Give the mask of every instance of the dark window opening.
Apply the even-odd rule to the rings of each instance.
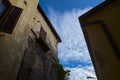
[[[0,19],[2,17],[4,13],[8,10],[11,5],[9,1],[7,0],[0,0]]]
[[[35,20],[37,18],[34,17],[33,19]]]
[[[24,3],[27,7],[27,2],[25,1],[24,2]]]
[[[0,18],[5,11],[6,10],[6,6],[1,2],[0,3]]]
[[[0,3],[2,7],[0,7],[1,11],[0,9],[1,13],[0,11],[0,31],[7,32],[5,33],[10,33],[10,35],[13,31],[16,24],[23,9],[20,8],[15,6],[12,6],[8,0],[1,0]]]

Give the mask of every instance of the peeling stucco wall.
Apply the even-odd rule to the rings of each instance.
[[[9,0],[11,4],[16,6],[22,8],[23,10],[12,34],[4,33],[5,32],[0,32],[0,80],[17,80],[15,79],[22,80],[26,80],[27,77],[27,80],[31,79],[33,80],[31,77],[35,77],[37,75],[30,76],[31,74],[35,73],[39,74],[39,79],[43,77],[44,74],[48,74],[45,76],[48,78],[50,72],[49,72],[55,61],[54,59],[57,59],[57,46],[59,41],[56,39],[55,35],[52,31],[47,23],[44,19],[44,18],[39,11],[37,7],[38,5],[38,0]],[[35,41],[35,37],[32,32],[31,29],[33,29],[36,34],[40,32],[40,31],[41,25],[47,33],[46,42],[50,49],[48,52],[43,52],[43,50],[41,48],[42,45],[40,45]],[[46,62],[45,61],[44,63],[42,57],[42,53],[45,57],[46,55]],[[26,70],[29,68],[32,69],[33,73]],[[23,74],[28,75],[28,77],[20,74]],[[54,79],[48,79],[50,80],[55,80],[55,76]],[[43,75],[41,73],[43,72],[44,72]],[[36,78],[35,80],[37,80],[37,76]],[[56,72],[54,70],[55,74]],[[47,65],[45,64],[46,63],[47,63]],[[52,74],[55,75],[54,73]],[[40,79],[42,80],[44,79]],[[23,72],[22,71],[23,69]],[[39,72],[40,70],[40,73]],[[21,76],[23,77],[20,77]]]

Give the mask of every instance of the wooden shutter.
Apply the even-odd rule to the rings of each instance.
[[[46,41],[47,32],[42,28],[44,27],[41,27],[39,36],[45,41]]]
[[[20,16],[20,14],[21,14],[23,9],[19,8],[15,6],[12,6],[7,16],[2,22],[0,26],[0,31],[3,31],[11,34],[13,31],[18,20]]]
[[[38,41],[43,51],[46,52],[49,50],[50,50],[50,49],[46,41],[47,32],[45,32],[45,30],[41,27],[39,35],[39,38],[37,39],[37,43]]]

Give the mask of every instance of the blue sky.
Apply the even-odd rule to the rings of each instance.
[[[96,77],[95,74],[91,60],[89,54],[85,41],[81,28],[80,23],[79,25],[78,17],[80,16],[94,7],[104,1],[102,0],[40,0],[40,4],[46,14],[56,30],[60,36],[62,40],[62,41],[58,46],[58,56],[60,60],[60,63],[65,67],[63,68],[71,70],[70,76],[70,80],[87,80],[86,76],[87,77],[88,76]]]
[[[40,0],[40,4],[44,10],[47,15],[49,13],[48,8],[48,7],[52,7],[56,10],[62,13],[66,11],[69,11],[73,9],[74,8],[79,9],[83,9],[87,7],[93,7],[97,5],[102,2],[104,1],[102,0]]]

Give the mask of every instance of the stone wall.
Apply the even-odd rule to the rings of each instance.
[[[57,45],[59,41],[56,39],[55,35],[52,31],[47,23],[44,18],[39,11],[37,7],[38,7],[38,0],[9,0],[12,5],[19,7],[23,9],[22,13],[12,33],[13,34],[10,34],[3,32],[0,31],[0,80],[40,80],[45,80],[49,78],[50,78],[49,74],[55,61],[57,61]],[[36,40],[36,35],[38,39],[41,27],[43,28],[47,35],[46,34],[45,42],[47,45],[49,49],[49,51],[44,52],[42,48],[44,45],[39,44]],[[56,72],[54,68],[53,69],[54,71],[53,76],[57,75],[56,74]],[[48,79],[51,80],[55,80],[55,76],[54,79]]]

